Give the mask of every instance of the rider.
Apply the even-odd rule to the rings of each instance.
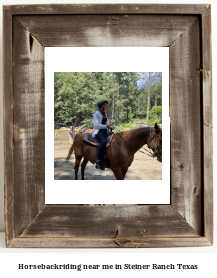
[[[96,137],[99,143],[97,150],[97,160],[95,164],[94,163],[95,168],[101,170],[105,170],[105,169],[102,165],[102,160],[103,152],[106,146],[107,130],[108,128],[113,129],[114,129],[109,122],[107,114],[108,108],[108,101],[106,100],[101,100],[97,103],[98,109],[99,110],[95,112],[93,116],[93,128],[94,130],[92,134],[92,137]]]

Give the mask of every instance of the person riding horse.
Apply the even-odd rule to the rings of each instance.
[[[102,165],[102,161],[103,153],[106,147],[107,130],[108,128],[113,129],[114,129],[109,122],[107,114],[108,108],[108,101],[106,100],[100,100],[97,104],[98,108],[98,112],[97,110],[93,115],[93,128],[94,130],[92,134],[92,137],[96,137],[99,143],[97,150],[97,160],[94,164],[95,168],[101,170],[105,170],[105,169]]]

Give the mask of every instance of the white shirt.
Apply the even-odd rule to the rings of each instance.
[[[109,124],[109,122],[107,114],[105,114],[107,118],[106,124],[104,125],[100,123],[102,123],[103,115],[98,111],[96,111],[93,115],[93,128],[94,130],[92,134],[92,137],[96,137],[95,136],[101,128],[102,129],[106,129],[108,124]]]

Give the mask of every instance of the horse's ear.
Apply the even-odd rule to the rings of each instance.
[[[158,134],[159,131],[159,128],[156,122],[155,125],[155,130]]]

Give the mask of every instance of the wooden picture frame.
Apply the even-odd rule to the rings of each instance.
[[[59,247],[63,248],[80,247],[158,247],[207,246],[213,244],[213,215],[212,108],[211,22],[211,5],[107,4],[49,4],[47,5],[12,5],[3,7],[4,122],[5,197],[6,247]],[[151,46],[170,47],[170,108],[171,130],[171,205],[126,205],[120,206],[56,205],[45,205],[44,197],[45,183],[45,128],[44,49],[48,46],[99,46]]]

